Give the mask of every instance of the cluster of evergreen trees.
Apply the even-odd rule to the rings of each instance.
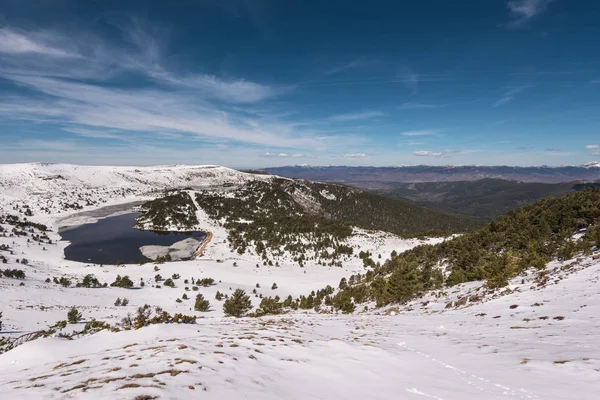
[[[476,280],[486,280],[489,288],[502,287],[512,278],[529,267],[542,268],[553,259],[566,260],[580,253],[588,254],[600,246],[600,189],[589,189],[559,198],[547,199],[512,211],[475,231],[435,245],[424,245],[394,256],[383,265],[368,271],[364,276],[352,277],[353,284],[343,285],[333,299],[339,305],[375,300],[379,306],[394,302],[404,302],[429,290]],[[440,268],[445,268],[449,273],[446,279]],[[576,239],[578,232],[581,237]]]
[[[21,229],[32,228],[36,229],[42,232],[48,231],[47,225],[32,222],[26,219],[21,220],[20,216],[14,215],[6,215],[4,216],[0,216],[0,223],[5,223]]]
[[[299,204],[280,182],[268,182],[254,181],[235,191],[235,196],[225,198],[221,193],[201,192],[197,194],[196,199],[200,207],[214,220],[224,220],[224,226],[229,232],[228,239],[233,249],[242,255],[250,248],[262,256],[266,263],[270,261],[267,249],[275,256],[288,252],[301,264],[306,260],[306,254],[311,253],[322,259],[336,259],[344,255],[351,255],[353,250],[342,242],[352,234],[352,228],[348,223],[334,220],[308,212]]]
[[[26,275],[24,271],[19,269],[8,269],[4,270],[0,269],[0,277],[3,276],[8,278],[25,279]]]
[[[189,195],[185,192],[173,191],[163,197],[144,203],[141,207],[143,214],[137,219],[139,223],[151,222],[155,230],[164,230],[173,225],[189,229],[193,229],[198,223],[196,216],[196,207]]]

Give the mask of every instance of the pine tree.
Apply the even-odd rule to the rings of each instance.
[[[249,296],[241,289],[236,289],[232,296],[223,303],[223,308],[225,315],[230,316],[240,317],[248,312],[252,308],[252,304]]]
[[[78,311],[76,307],[72,307],[70,311],[68,312],[67,319],[70,324],[74,324],[79,322],[82,318],[82,314]]]
[[[267,298],[263,298],[256,312],[258,316],[274,314],[280,314],[282,310],[283,304],[279,301],[279,297],[273,298],[269,297]]]
[[[199,293],[196,297],[194,309],[196,310],[194,311],[204,312],[208,311],[209,307],[210,309],[210,304],[208,300],[205,300],[203,295]]]
[[[115,280],[111,285],[111,286],[116,287],[126,288],[130,288],[134,286],[134,284],[128,276],[124,276],[122,277],[118,274]]]

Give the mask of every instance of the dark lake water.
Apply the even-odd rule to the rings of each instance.
[[[146,231],[142,231],[132,228],[136,222],[135,218],[141,214],[136,212],[102,219],[95,223],[87,224],[60,232],[62,239],[72,242],[65,249],[65,257],[69,260],[100,264],[138,263],[142,260],[149,261],[139,250],[140,246],[151,245],[157,245],[168,246],[190,237],[202,240],[206,237],[204,232],[170,233]]]

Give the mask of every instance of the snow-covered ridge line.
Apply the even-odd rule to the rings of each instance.
[[[25,164],[8,164],[0,165],[0,212],[14,212],[25,207],[30,208],[34,216],[33,221],[41,215],[53,215],[69,212],[95,208],[105,205],[119,203],[135,196],[148,195],[168,189],[191,187],[197,188],[227,185],[239,185],[255,180],[270,180],[274,176],[249,174],[221,166],[209,165],[190,166],[184,165],[141,167],[101,166],[86,166],[66,164],[53,164],[27,163]]]

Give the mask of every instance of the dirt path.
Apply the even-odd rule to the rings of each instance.
[[[206,247],[212,239],[213,235],[212,232],[207,232],[207,235],[199,249],[195,252],[193,257],[196,258],[203,256],[204,252],[204,251]]]

